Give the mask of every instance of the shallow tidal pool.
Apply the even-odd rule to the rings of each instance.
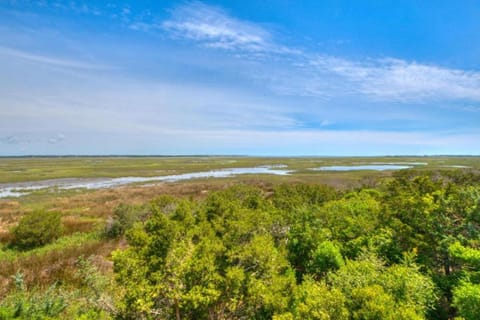
[[[407,169],[412,168],[412,166],[406,165],[400,165],[386,164],[384,165],[362,165],[328,166],[324,166],[312,169],[312,170],[319,171],[346,171],[367,170],[383,171],[386,170],[396,170]]]

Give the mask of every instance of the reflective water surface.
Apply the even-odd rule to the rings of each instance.
[[[165,176],[143,177],[96,178],[79,178],[57,179],[38,181],[15,183],[10,183],[0,184],[0,198],[9,197],[18,197],[29,193],[35,190],[50,188],[67,189],[85,188],[90,189],[111,188],[132,183],[153,182],[174,182],[184,180],[203,178],[220,178],[233,176],[243,174],[263,174],[286,175],[290,173],[290,170],[286,170],[284,165],[276,165],[272,166],[264,166],[245,168],[234,168],[214,170],[202,172],[197,172]]]
[[[361,165],[339,166],[323,166],[318,168],[314,168],[313,170],[322,171],[345,171],[366,170],[374,170],[378,171],[389,170],[398,170],[412,168],[412,166],[406,165],[405,165],[383,164],[385,165]]]

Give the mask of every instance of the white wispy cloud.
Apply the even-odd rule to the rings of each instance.
[[[48,143],[53,144],[59,143],[63,141],[65,139],[65,135],[61,133],[59,133],[55,135],[50,137],[48,140]]]
[[[470,105],[466,105],[468,106],[464,106],[460,107],[461,110],[469,112],[480,112],[480,106]]]
[[[261,53],[297,53],[299,50],[293,50],[275,43],[271,32],[259,25],[235,18],[231,16],[225,11],[219,8],[207,5],[200,2],[192,2],[178,7],[173,11],[171,19],[164,21],[161,25],[162,28],[174,37],[188,39],[196,41],[207,47],[229,50],[236,50]],[[141,28],[146,26],[141,24],[134,26]]]
[[[17,136],[13,135],[8,135],[10,136],[7,136],[0,138],[0,143],[11,144],[18,144],[20,143],[20,139]]]
[[[93,15],[98,16],[102,15],[102,10],[98,7],[94,5],[88,3],[84,1],[61,1],[41,0],[36,1],[30,1],[40,7],[50,8],[64,11],[68,11],[73,12],[79,14]]]
[[[33,63],[57,67],[75,69],[98,70],[107,69],[111,69],[112,67],[104,65],[72,60],[64,59],[56,57],[35,54],[12,48],[0,46],[0,55],[8,56],[8,57],[21,60],[26,61]]]
[[[480,72],[444,68],[433,65],[428,65],[397,59],[370,59],[365,62],[359,62],[328,56],[320,56],[311,60],[311,64],[317,71],[331,73],[349,81],[354,89],[376,99],[404,102],[415,101],[422,101],[435,99],[467,99],[480,101]]]

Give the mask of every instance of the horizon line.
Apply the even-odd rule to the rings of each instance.
[[[110,158],[121,157],[156,157],[160,158],[165,157],[165,158],[180,157],[186,158],[191,157],[246,157],[269,158],[304,158],[308,157],[317,158],[352,158],[356,157],[363,158],[386,157],[480,157],[480,154],[426,154],[422,155],[404,154],[394,154],[386,155],[388,154],[370,155],[260,155],[250,154],[252,155],[244,154],[168,154],[164,155],[158,154],[57,154],[53,155],[45,154],[39,154],[37,155],[32,154],[28,155],[0,155],[0,158],[76,158],[74,157],[83,158],[95,157],[99,158],[103,157],[105,158],[112,157]]]

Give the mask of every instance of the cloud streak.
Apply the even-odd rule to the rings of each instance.
[[[253,24],[230,17],[227,13],[220,9],[205,5],[198,2],[193,2],[188,5],[179,7],[173,12],[172,19],[163,22],[162,27],[176,37],[182,37],[200,42],[208,47],[225,49],[230,50],[265,51],[269,49],[269,43],[270,34],[265,30]]]
[[[48,143],[53,144],[59,143],[63,141],[65,139],[65,135],[61,133],[60,133],[53,136],[48,139]]]
[[[447,99],[467,99],[480,102],[480,72],[444,68],[432,65],[428,65],[396,59],[384,59],[370,60],[364,63],[328,56],[320,56],[310,61],[312,67],[320,72],[333,74],[349,81],[354,90],[379,100],[402,102],[421,101]]]
[[[193,2],[186,5],[180,6],[173,11],[171,19],[165,21],[161,24],[161,28],[167,32],[173,37],[178,38],[183,38],[195,41],[206,47],[234,51],[241,51],[253,53],[272,53],[291,54],[298,53],[298,50],[292,50],[273,42],[273,35],[266,29],[257,24],[234,18],[222,9],[206,5],[200,2]]]
[[[30,62],[33,63],[55,67],[74,69],[91,70],[98,70],[111,69],[111,67],[106,66],[102,65],[70,60],[63,59],[55,57],[51,57],[42,55],[38,55],[23,51],[7,47],[0,46],[0,55],[8,56],[8,57]]]

